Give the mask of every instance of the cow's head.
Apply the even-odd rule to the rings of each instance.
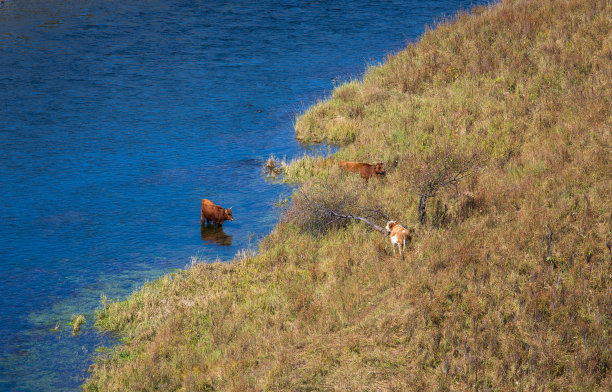
[[[392,228],[396,225],[396,221],[389,221],[386,226],[387,235],[390,235]]]
[[[224,209],[224,219],[226,220],[233,221],[232,211],[230,210],[232,209],[231,207],[228,209]]]
[[[380,162],[376,164],[374,168],[374,172],[378,175],[385,175],[385,171],[382,162]]]

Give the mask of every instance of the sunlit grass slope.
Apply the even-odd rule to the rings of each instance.
[[[612,391],[612,250],[612,3],[604,0],[510,0],[461,15],[426,32],[419,42],[388,58],[384,65],[370,68],[363,79],[337,87],[330,99],[315,105],[296,121],[297,137],[308,142],[329,141],[343,146],[334,156],[295,163],[292,181],[301,181],[295,201],[350,194],[361,207],[376,204],[386,215],[416,229],[416,238],[405,256],[393,255],[388,239],[361,222],[332,226],[320,233],[308,229],[293,211],[301,206],[297,201],[255,253],[244,252],[231,263],[198,264],[148,284],[125,301],[106,303],[96,323],[102,328],[120,333],[124,343],[96,361],[86,391],[181,390],[403,391],[408,390],[507,391]],[[466,174],[449,186],[440,185],[428,200],[424,225],[416,212],[420,195],[439,167],[458,167],[465,162]],[[365,181],[339,171],[337,160],[384,161],[388,176]]]

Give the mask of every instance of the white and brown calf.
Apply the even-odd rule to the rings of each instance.
[[[406,242],[411,242],[412,238],[413,230],[411,229],[410,231],[400,225],[394,221],[389,221],[386,226],[387,233],[389,236],[392,244],[394,255],[395,253],[395,246],[397,243],[400,253],[402,253],[402,250],[405,250]]]

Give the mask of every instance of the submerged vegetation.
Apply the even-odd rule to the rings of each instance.
[[[162,390],[206,391],[219,390],[473,390],[477,391],[612,390],[612,342],[610,337],[612,300],[612,3],[604,0],[508,0],[489,7],[478,7],[426,31],[421,40],[368,71],[362,80],[338,86],[329,100],[317,104],[296,121],[297,136],[304,141],[337,143],[343,147],[332,156],[301,160],[282,166],[299,188],[284,217],[256,251],[244,251],[230,263],[193,263],[190,268],[147,284],[123,302],[105,302],[95,325],[121,334],[124,343],[97,358],[85,391]],[[360,212],[377,210],[406,226],[417,228],[411,248],[401,256],[393,254],[388,238],[357,220],[321,224],[304,201],[321,199],[331,207]],[[337,168],[338,160],[385,162],[387,176],[366,182]],[[374,214],[369,218],[384,226],[384,219]]]

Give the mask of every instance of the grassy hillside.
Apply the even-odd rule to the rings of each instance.
[[[308,142],[330,141],[343,147],[330,158],[307,158],[286,168],[287,180],[300,183],[292,204],[276,227],[255,252],[245,251],[230,264],[194,263],[191,268],[148,284],[125,301],[105,303],[97,323],[101,328],[122,334],[124,343],[97,359],[85,391],[164,390],[263,390],[460,390],[464,391],[611,390],[612,239],[612,3],[604,0],[508,0],[487,8],[479,8],[429,29],[419,42],[388,58],[384,65],[369,69],[364,78],[338,87],[329,100],[319,103],[295,121],[298,138]],[[360,212],[376,209],[416,230],[416,237],[407,253],[394,256],[388,239],[360,221],[321,225],[312,204]],[[337,160],[384,161],[388,176],[365,181],[339,170]],[[426,193],[424,216],[417,207]]]

